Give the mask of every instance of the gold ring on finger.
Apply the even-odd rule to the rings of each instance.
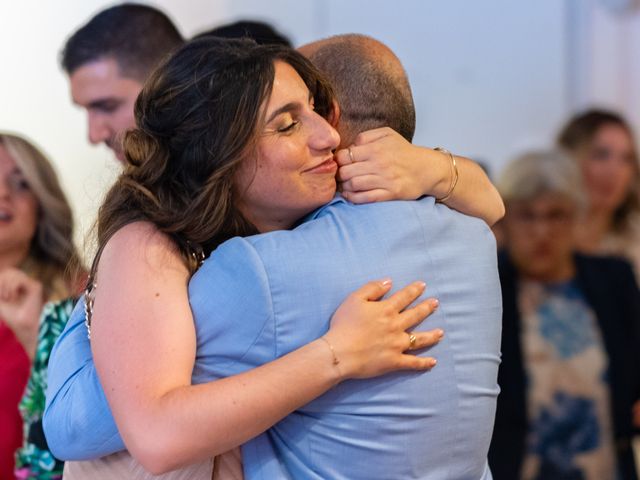
[[[351,147],[348,147],[348,152],[350,160],[351,163],[355,163],[355,162]]]
[[[409,337],[409,349],[414,349],[417,337],[413,334],[410,334]]]

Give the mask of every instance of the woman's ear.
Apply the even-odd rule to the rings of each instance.
[[[340,107],[337,101],[334,99],[332,102],[332,108],[327,119],[328,123],[334,128],[337,130],[341,112]]]

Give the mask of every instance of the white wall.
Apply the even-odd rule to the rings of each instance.
[[[636,126],[640,126],[640,58],[637,53],[640,48],[640,2],[636,0],[607,0],[580,2],[580,0],[573,0],[574,4],[570,26],[573,30],[577,31],[581,41],[576,44],[574,50],[575,56],[581,59],[575,65],[575,81],[579,84],[578,93],[575,97],[575,108],[581,108],[588,105],[597,105],[622,111]]]
[[[301,11],[299,5],[291,12],[291,6],[302,2],[266,2],[258,0],[240,2],[229,0],[225,3],[230,15],[239,17],[251,10],[285,28],[298,45],[324,36],[355,31],[371,35],[387,43],[403,61],[412,83],[418,114],[416,143],[445,146],[454,151],[486,161],[493,170],[498,170],[509,156],[525,147],[547,141],[566,114],[567,104],[564,98],[564,3],[556,0],[539,0],[532,2],[505,0],[484,0],[480,2],[465,0],[367,0],[352,1],[332,0],[305,2],[309,9]],[[297,20],[288,25],[280,20],[290,15]]]
[[[511,155],[524,148],[550,144],[557,128],[572,110],[594,103],[620,108],[636,122],[640,124],[640,58],[633,54],[640,46],[640,15],[634,8],[616,14],[604,7],[604,0],[394,0],[160,0],[149,2],[167,11],[187,36],[215,25],[240,18],[257,18],[269,21],[299,44],[331,34],[350,32],[367,33],[388,43],[404,62],[413,85],[418,114],[417,143],[441,146],[486,161],[496,173]],[[86,140],[85,114],[70,104],[67,83],[57,64],[59,51],[68,35],[97,11],[112,4],[102,0],[0,0],[0,59],[3,71],[0,80],[0,128],[26,134],[44,149],[54,161],[78,216],[81,232],[90,225],[101,196],[119,168],[104,147],[90,147]]]

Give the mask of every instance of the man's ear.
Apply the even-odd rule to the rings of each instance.
[[[341,114],[340,106],[339,106],[338,102],[334,99],[332,102],[332,109],[327,119],[328,123],[334,128],[337,129],[337,128]]]

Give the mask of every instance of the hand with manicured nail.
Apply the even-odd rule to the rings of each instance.
[[[351,294],[341,305],[334,314],[329,332],[324,336],[333,348],[341,374],[345,378],[366,378],[397,370],[428,370],[436,364],[435,359],[430,357],[421,357],[406,352],[410,350],[418,350],[438,344],[444,333],[439,329],[423,332],[408,332],[406,331],[421,322],[437,308],[438,302],[434,299],[427,299],[413,307],[407,308],[425,291],[425,283],[415,282],[396,292],[387,299],[379,300],[391,290],[391,280],[370,282]]]

